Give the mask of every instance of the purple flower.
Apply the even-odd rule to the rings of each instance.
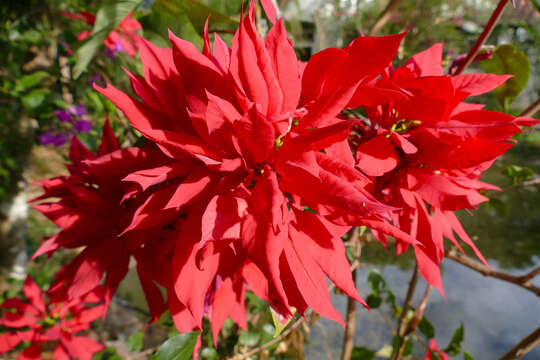
[[[54,111],[55,116],[59,119],[60,122],[66,122],[73,123],[73,119],[69,112],[66,110],[58,110]]]
[[[87,110],[85,106],[86,105],[75,105],[77,106],[72,106],[69,110],[69,112],[75,116],[82,116],[87,114]]]
[[[70,135],[71,134],[65,133],[54,133],[50,131],[46,131],[38,137],[39,140],[41,144],[45,146],[50,144],[56,147],[66,144]]]
[[[97,74],[93,74],[88,81],[88,84],[91,86],[95,83],[100,86],[103,87],[106,85],[101,76],[99,73],[95,73]]]
[[[83,118],[74,123],[74,129],[78,132],[82,132],[87,133],[92,129],[92,125],[89,119],[87,118]]]

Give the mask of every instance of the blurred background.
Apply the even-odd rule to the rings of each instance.
[[[143,25],[137,32],[163,48],[168,46],[167,29],[201,47],[204,22],[210,15],[210,32],[218,32],[229,44],[240,17],[241,0],[146,0],[142,1],[24,0],[2,0],[0,7],[0,185],[0,302],[18,291],[26,273],[30,273],[39,284],[46,287],[52,275],[72,254],[67,253],[29,263],[29,259],[44,238],[57,232],[54,224],[29,207],[27,201],[41,193],[33,181],[65,174],[69,139],[74,134],[95,150],[106,116],[112,118],[114,131],[124,144],[134,144],[139,137],[113,105],[93,90],[92,84],[110,82],[127,91],[130,82],[121,67],[142,73],[137,56],[133,57],[122,43],[107,47],[97,33],[83,38],[82,33],[92,29],[93,24],[65,14],[86,11],[96,14],[109,12],[121,3],[133,6],[133,17]],[[343,47],[359,35],[380,35],[408,31],[394,64],[399,65],[412,55],[438,42],[444,42],[444,64],[447,69],[471,48],[498,2],[490,0],[277,0],[278,5],[298,55],[303,61],[326,47]],[[537,181],[540,170],[540,131],[534,130],[519,135],[519,142],[488,171],[486,180],[501,187],[504,191],[487,193],[492,200],[471,213],[462,212],[459,217],[493,268],[516,274],[527,273],[540,265],[540,188]],[[435,336],[439,344],[448,344],[461,324],[465,330],[465,341],[460,343],[476,359],[496,359],[540,324],[540,302],[537,296],[511,284],[485,277],[447,259],[443,265],[443,279],[447,297],[446,302],[438,293],[433,295],[425,314],[436,331]],[[536,0],[517,0],[506,8],[500,21],[486,43],[484,60],[473,63],[467,71],[497,71],[514,73],[516,87],[505,96],[490,94],[475,98],[475,102],[487,104],[487,108],[517,115],[540,96],[540,3]],[[171,327],[170,318],[146,329],[143,340],[134,336],[148,321],[147,311],[136,276],[132,273],[122,285],[107,319],[95,334],[110,347],[100,358],[146,358],[144,351],[158,345],[166,339]],[[370,242],[362,250],[362,259],[367,264],[358,270],[358,285],[363,296],[369,295],[368,273],[377,268],[400,303],[404,297],[415,258],[409,253],[396,258],[392,246],[387,249]],[[337,324],[321,319],[309,329],[288,338],[272,355],[277,358],[336,359],[340,355],[343,331]],[[362,309],[357,312],[356,345],[378,351],[393,340],[384,316]],[[261,303],[250,297],[252,330],[245,334],[230,328],[236,345],[256,346],[274,332],[267,315],[259,315]],[[512,44],[512,58],[491,59],[500,44]],[[220,357],[228,350],[222,347],[219,354],[209,348],[202,358],[213,359]],[[340,311],[345,312],[346,298],[335,293],[333,298]],[[269,25],[258,8],[259,30],[264,33]],[[423,359],[423,349],[415,344],[410,356]],[[540,359],[540,348],[529,353],[524,359]],[[114,29],[119,23],[112,20],[104,26]]]

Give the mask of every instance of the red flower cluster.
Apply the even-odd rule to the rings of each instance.
[[[142,26],[137,20],[132,18],[132,13],[130,12],[118,25],[116,30],[111,31],[105,40],[105,45],[111,52],[124,51],[130,56],[135,56],[137,52],[137,49],[135,45],[136,30],[141,30]],[[66,17],[73,19],[82,21],[90,25],[94,25],[96,18],[95,14],[85,11],[81,11],[75,14],[70,12],[64,11],[60,13]],[[80,42],[92,34],[91,30],[87,30],[77,34],[77,38]]]
[[[444,76],[440,65],[442,49],[440,44],[412,58],[404,67],[393,69],[391,63],[404,35],[359,38],[343,49],[327,49],[313,56],[307,64],[298,61],[281,19],[275,23],[263,40],[256,32],[253,0],[229,48],[216,33],[212,47],[206,29],[203,51],[170,33],[172,49],[161,49],[141,38],[134,38],[143,64],[144,77],[128,72],[135,98],[111,86],[96,89],[112,101],[147,140],[147,146],[121,149],[107,122],[97,155],[74,138],[70,152],[69,176],[42,181],[46,193],[37,199],[56,198],[61,200],[34,205],[63,230],[44,242],[35,255],[49,254],[60,248],[85,248],[58,274],[48,293],[53,300],[66,302],[85,296],[104,283],[105,311],[133,257],[154,321],[168,308],[180,332],[201,329],[203,316],[209,316],[215,341],[227,316],[246,329],[244,301],[246,288],[266,300],[283,317],[290,316],[292,307],[302,315],[308,307],[342,324],[343,320],[331,303],[327,287],[327,277],[352,298],[361,301],[352,278],[341,237],[354,226],[367,225],[383,244],[388,234],[397,239],[398,252],[414,247],[422,276],[442,291],[439,266],[444,255],[443,236],[457,244],[454,232],[480,255],[452,211],[475,206],[486,199],[477,191],[494,187],[478,180],[482,171],[511,146],[511,136],[521,131],[517,125],[530,125],[535,121],[482,110],[480,106],[461,102],[467,97],[489,91],[508,77],[483,74]],[[347,110],[363,107],[368,118],[351,118]],[[161,294],[159,287],[166,289],[167,300]]]
[[[39,286],[28,276],[23,285],[23,291],[29,303],[24,302],[17,298],[8,298],[0,307],[2,309],[12,309],[16,312],[4,312],[0,318],[0,325],[12,330],[0,334],[0,353],[8,352],[24,341],[32,342],[19,356],[19,360],[41,359],[42,346],[53,343],[54,348],[53,357],[59,360],[77,359],[84,360],[91,360],[93,354],[102,350],[103,346],[90,338],[83,336],[75,336],[79,332],[88,329],[91,323],[102,315],[105,305],[99,304],[89,308],[87,304],[100,302],[102,297],[100,293],[103,289],[99,287],[83,296],[67,302],[54,302],[46,303]]]
[[[388,214],[391,222],[419,241],[414,248],[420,272],[427,281],[443,292],[439,267],[444,255],[443,236],[461,249],[454,234],[471,247],[482,262],[487,263],[459,222],[453,211],[460,209],[471,209],[488,199],[478,191],[499,188],[479,180],[482,172],[491,166],[495,159],[513,146],[512,136],[522,131],[518,125],[532,126],[537,121],[529,118],[515,118],[507,114],[482,110],[483,105],[462,102],[465,98],[488,92],[500,85],[510,77],[506,75],[480,74],[466,74],[449,77],[442,73],[442,43],[412,57],[404,66],[395,69],[389,66],[381,75],[380,80],[398,90],[405,96],[381,106],[365,106],[367,119],[363,119],[356,127],[351,142],[356,152],[356,166],[373,181],[373,194],[380,201],[399,209]],[[397,253],[405,252],[410,244],[398,240]],[[385,234],[373,231],[380,241],[386,245]]]

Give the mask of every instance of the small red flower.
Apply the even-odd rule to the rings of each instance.
[[[4,312],[0,318],[0,325],[8,328],[8,332],[0,334],[0,353],[5,353],[12,350],[25,340],[32,343],[19,355],[18,359],[40,359],[43,345],[52,343],[55,349],[53,355],[54,359],[63,360],[72,359],[91,360],[94,353],[101,351],[104,347],[96,341],[84,336],[76,336],[79,332],[89,329],[91,323],[102,315],[105,309],[104,304],[96,304],[102,301],[103,289],[98,288],[82,297],[66,302],[57,303],[53,302],[46,303],[41,290],[31,278],[27,277],[22,288],[28,302],[24,302],[17,298],[9,298],[0,305],[0,309],[12,309],[16,311]],[[88,308],[87,304],[95,304]]]

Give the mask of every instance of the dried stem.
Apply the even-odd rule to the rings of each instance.
[[[538,99],[524,110],[519,116],[532,116],[538,112],[540,111],[540,98],[538,98]]]
[[[467,55],[464,61],[458,68],[455,73],[456,76],[461,73],[470,65],[489,36],[502,15],[503,11],[509,0],[500,0],[497,6],[485,27],[483,31]]]
[[[457,248],[453,247],[447,253],[446,257],[451,259],[465,266],[482,274],[482,275],[497,278],[512,283],[532,292],[540,297],[540,287],[533,285],[530,281],[536,276],[540,274],[540,267],[538,267],[526,274],[518,276],[495,270],[487,266],[480,262],[475,260],[460,252]]]
[[[391,17],[393,12],[399,7],[401,0],[390,0],[387,5],[383,11],[379,16],[376,21],[369,33],[370,36],[373,36],[379,33],[387,22],[389,21]]]
[[[343,343],[341,356],[341,360],[350,360],[354,346],[354,337],[356,325],[356,299],[348,298],[346,318],[346,324]],[[362,245],[359,228],[354,228],[352,232],[349,240],[350,244],[354,247],[354,251],[355,259],[358,259],[360,255]],[[356,270],[352,270],[352,277],[355,284],[356,284],[357,276]]]
[[[540,344],[540,327],[539,327],[523,339],[515,346],[498,360],[512,360],[520,358],[529,352],[538,345]]]

